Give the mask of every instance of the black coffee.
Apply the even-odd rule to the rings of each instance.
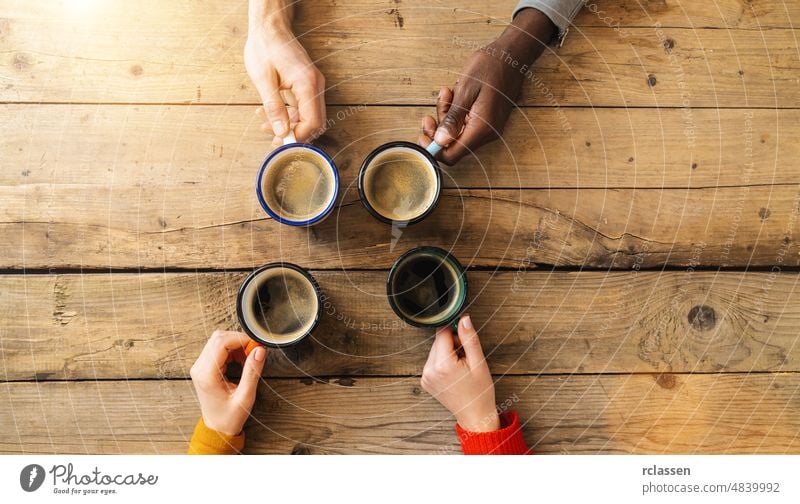
[[[316,291],[312,283],[302,273],[290,268],[272,268],[264,271],[252,280],[245,290],[243,301],[245,324],[263,340],[274,343],[289,343],[303,336],[309,331],[315,320],[319,304]]]
[[[434,257],[422,256],[410,260],[400,266],[395,277],[394,286],[395,300],[399,309],[410,319],[425,323],[439,318],[452,308],[459,293],[459,287],[458,274],[449,264]]]
[[[297,317],[296,311],[299,306],[296,300],[292,300],[293,295],[291,291],[302,287],[291,280],[283,282],[280,278],[276,277],[268,280],[259,287],[253,300],[253,313],[268,332],[279,335],[293,334],[299,330],[308,322]]]

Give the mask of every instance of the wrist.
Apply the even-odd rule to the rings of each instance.
[[[544,50],[547,44],[553,37],[557,30],[553,22],[542,12],[534,8],[526,8],[518,12],[511,24],[507,26],[497,41],[516,59],[526,66],[530,66]]]
[[[501,423],[499,415],[493,408],[492,412],[463,414],[456,417],[459,426],[466,431],[471,432],[480,433],[498,431],[501,427]]]
[[[203,422],[205,426],[214,431],[222,435],[230,437],[234,437],[239,435],[243,431],[243,426],[240,426],[237,430],[236,426],[230,425],[224,422],[220,423],[217,423],[203,416]]]
[[[287,38],[291,39],[294,38],[291,25],[283,20],[270,18],[249,23],[249,36],[256,34],[269,40],[282,40]]]
[[[287,6],[285,1],[281,0],[251,0],[249,4],[248,15],[249,32],[260,31],[270,35],[281,35],[292,32],[293,4]]]

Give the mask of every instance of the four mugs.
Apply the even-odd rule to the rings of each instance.
[[[237,296],[237,314],[242,327],[255,343],[271,347],[283,347],[297,344],[312,332],[319,322],[323,310],[324,296],[315,278],[303,267],[280,261],[255,269],[244,281]],[[363,161],[358,176],[359,197],[366,210],[379,221],[399,227],[405,227],[422,221],[435,209],[441,193],[442,179],[440,168],[434,157],[440,148],[435,142],[426,149],[410,142],[396,141],[377,146]],[[261,207],[272,219],[289,226],[313,226],[332,214],[339,191],[339,176],[334,162],[323,150],[309,144],[300,143],[290,134],[281,146],[268,155],[257,173],[256,194]],[[394,312],[405,322],[416,327],[433,328],[455,323],[467,300],[467,282],[465,272],[459,261],[444,249],[425,246],[410,250],[398,258],[390,269],[386,285],[388,301]]]

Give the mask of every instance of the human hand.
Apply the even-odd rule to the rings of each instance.
[[[435,340],[422,373],[421,386],[434,397],[454,415],[461,428],[471,432],[488,432],[500,429],[500,419],[496,408],[494,383],[484,356],[478,336],[469,315],[463,315],[459,321],[458,335],[454,336],[452,330],[449,326],[437,330]]]
[[[245,422],[249,416],[255,400],[257,386],[266,360],[266,348],[257,346],[249,355],[245,357],[245,349],[250,341],[249,337],[243,333],[217,330],[212,334],[197,360],[191,368],[190,373],[200,404],[203,421],[207,427],[230,436],[238,435],[242,430]],[[225,376],[226,367],[232,360],[242,364],[242,374],[238,385],[229,381]]]
[[[436,105],[437,119],[427,115],[422,122],[422,133],[417,142],[425,148],[434,140],[445,148],[436,156],[446,164],[453,165],[466,155],[500,137],[511,111],[520,92],[524,78],[533,62],[544,49],[544,45],[553,35],[555,26],[546,16],[536,9],[529,8],[522,10],[498,39],[471,55],[452,91],[448,86],[440,89]]]
[[[280,145],[283,138],[293,129],[298,142],[310,141],[323,134],[326,124],[325,95],[325,78],[311,60],[305,50],[293,34],[288,21],[276,21],[266,22],[251,19],[251,26],[244,50],[244,60],[246,69],[264,104],[255,110],[262,122],[261,128],[264,132],[274,135],[273,145]]]

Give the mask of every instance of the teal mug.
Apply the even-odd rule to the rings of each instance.
[[[408,251],[398,258],[390,269],[386,286],[389,303],[393,311],[404,321],[412,326],[426,328],[435,328],[452,324],[455,331],[459,317],[467,303],[468,285],[465,270],[453,255],[439,247],[423,246]]]

